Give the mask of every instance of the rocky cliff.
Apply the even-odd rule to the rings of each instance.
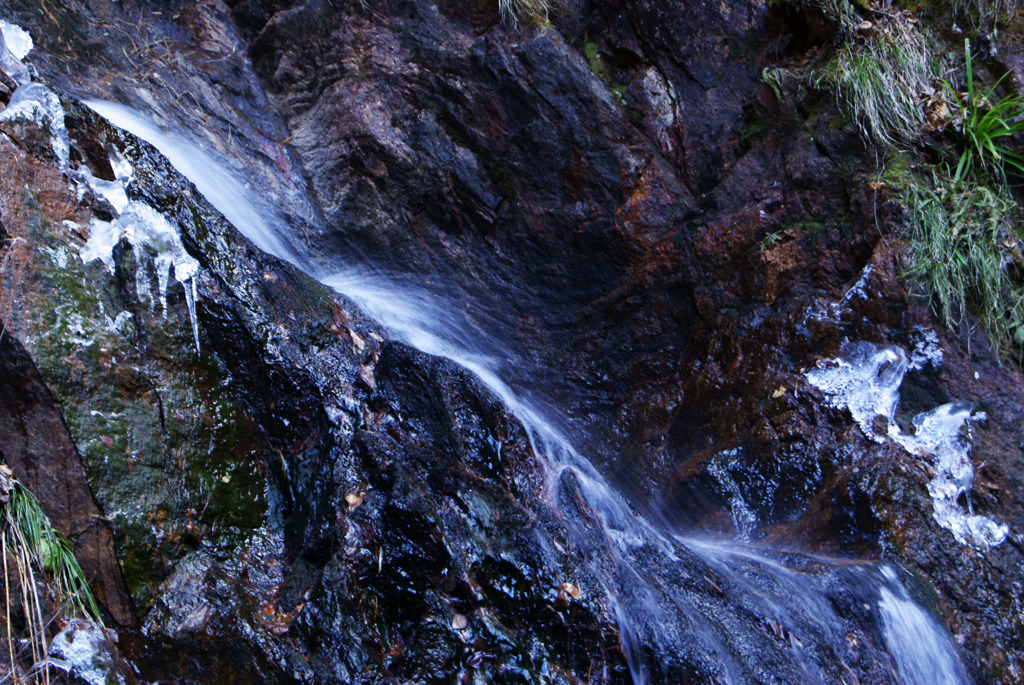
[[[573,520],[599,520],[582,505],[551,507],[549,474],[526,427],[472,373],[403,345],[348,300],[304,274],[386,274],[459,306],[468,336],[493,340],[509,385],[561,408],[567,432],[634,509],[672,530],[831,558],[885,561],[900,569],[913,596],[947,627],[971,680],[1010,683],[1024,678],[1021,572],[1024,377],[979,330],[946,328],[908,272],[907,207],[895,188],[910,165],[923,165],[942,140],[919,140],[898,155],[863,134],[858,117],[819,82],[764,77],[773,68],[794,73],[837,48],[837,30],[814,3],[566,1],[542,19],[503,22],[494,2],[87,1],[60,4],[11,0],[0,16],[27,29],[36,43],[26,60],[49,95],[12,82],[0,94],[0,232],[4,459],[40,497],[53,521],[71,539],[132,665],[122,677],[207,682],[630,682],[640,679],[635,649],[662,665],[645,676],[656,682],[712,682],[725,677],[885,682],[902,674],[855,616],[842,647],[806,646],[809,675],[777,655],[798,650],[785,626],[752,621],[738,672],[727,670],[713,653],[684,644],[672,657],[624,638],[600,570]],[[214,154],[273,209],[295,265],[269,256],[252,244],[152,147],[110,125],[80,102],[96,98],[130,105]],[[963,414],[939,447],[914,417],[956,400]],[[953,9],[900,5],[934,27],[935,52],[951,51]],[[944,455],[973,462],[973,480],[943,500]],[[741,591],[695,569],[693,592],[727,603]],[[992,46],[991,70],[1013,65],[1013,21]],[[17,116],[18,96],[50,108],[47,116]],[[904,9],[865,3],[859,11],[876,22]],[[844,615],[860,611],[841,588],[829,596]],[[706,608],[737,623],[747,609]],[[865,376],[840,383],[829,372],[850,368]]]

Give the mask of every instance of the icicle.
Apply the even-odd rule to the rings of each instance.
[[[162,315],[166,319],[168,309],[167,294],[173,269],[174,278],[184,286],[189,315],[198,354],[199,348],[198,321],[196,317],[197,279],[200,264],[186,251],[176,228],[172,226],[162,214],[145,203],[134,201],[127,204],[118,218],[112,224],[93,219],[90,238],[79,253],[85,263],[99,258],[110,268],[113,264],[112,248],[124,237],[133,245],[137,263],[136,286],[140,299],[148,299],[153,307],[149,286],[143,274],[145,248],[151,249],[156,253],[153,262],[157,279]]]
[[[197,294],[196,277],[194,274],[189,280],[189,284],[185,289],[185,294],[190,320],[192,326],[197,354],[197,356],[200,352],[199,325],[196,308]]]

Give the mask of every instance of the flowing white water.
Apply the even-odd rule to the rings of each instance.
[[[766,621],[791,646],[806,682],[816,682],[821,673],[811,657],[800,653],[804,642],[827,640],[845,642],[844,621],[829,596],[831,576],[794,571],[766,554],[733,545],[666,535],[632,510],[545,414],[512,390],[492,371],[497,359],[470,351],[495,348],[492,342],[468,340],[454,310],[420,292],[401,289],[377,275],[360,272],[339,272],[322,280],[355,301],[370,316],[383,323],[394,337],[427,353],[447,357],[474,372],[499,395],[527,429],[535,449],[547,468],[548,500],[555,507],[567,496],[581,498],[606,535],[599,543],[610,547],[618,564],[613,570],[595,569],[598,574],[604,573],[604,590],[613,608],[637,684],[649,681],[649,666],[641,656],[642,646],[656,639],[666,651],[686,642],[698,641],[721,657],[726,682],[742,682],[750,675],[731,650],[722,646],[731,638],[703,614],[706,607],[681,593],[665,592],[665,585],[682,587],[690,579],[665,565],[683,565],[690,552],[700,557],[743,610]],[[857,563],[841,573],[865,576],[857,582],[860,600],[874,606],[885,644],[896,666],[896,680],[907,683],[967,683],[953,645],[931,617],[915,604],[891,568]],[[582,545],[586,556],[600,552]],[[833,560],[817,561],[824,564],[843,563]]]
[[[966,679],[961,665],[955,661],[951,652],[927,649],[929,645],[940,644],[948,638],[940,632],[927,614],[910,598],[899,584],[895,588],[885,587],[881,588],[879,606],[883,623],[883,634],[896,663],[897,670],[904,683],[918,685],[948,682],[947,674],[956,673],[962,680]],[[882,573],[888,579],[895,582],[896,576],[891,567],[883,566]],[[911,640],[912,644],[906,644],[906,640]]]
[[[722,682],[772,681],[820,682],[840,667],[829,659],[841,660],[855,621],[836,608],[836,594],[850,595],[876,617],[872,624],[892,656],[897,680],[914,684],[923,673],[942,683],[967,682],[951,642],[933,620],[913,602],[894,574],[880,573],[875,565],[859,564],[850,572],[841,564],[792,556],[798,571],[769,554],[669,535],[637,514],[566,437],[550,407],[513,389],[503,379],[501,371],[506,355],[501,342],[469,334],[461,307],[372,274],[349,271],[320,273],[277,232],[285,225],[263,211],[242,183],[233,180],[227,168],[198,147],[169,134],[129,109],[107,103],[89,102],[92,108],[160,149],[241,232],[266,251],[306,269],[347,296],[386,327],[394,337],[429,354],[446,357],[473,372],[500,397],[523,424],[547,475],[545,499],[572,528],[581,557],[601,584],[610,613],[616,617],[635,683],[654,679],[659,660],[684,652],[697,656]],[[778,640],[766,647],[766,629]],[[543,550],[553,554],[545,540],[538,540]]]

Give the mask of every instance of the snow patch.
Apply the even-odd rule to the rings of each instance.
[[[139,268],[136,284],[140,298],[151,300],[148,285],[142,277],[142,250],[147,248],[155,252],[154,263],[163,315],[167,315],[167,292],[171,279],[172,268],[176,280],[183,285],[197,351],[200,349],[198,323],[196,312],[196,281],[200,264],[185,249],[178,232],[160,213],[147,204],[131,200],[113,223],[93,219],[90,225],[91,233],[88,241],[79,252],[84,264],[99,259],[109,268],[113,267],[113,249],[120,240],[125,239],[133,246]]]
[[[941,350],[933,331],[923,332],[911,358],[899,346],[882,346],[864,342],[846,343],[839,358],[820,362],[817,368],[804,372],[808,381],[826,394],[826,406],[849,410],[864,434],[879,444],[891,439],[910,453],[931,460],[936,476],[927,485],[933,504],[933,517],[943,527],[951,531],[959,542],[979,548],[988,548],[1002,543],[1008,535],[1008,526],[991,518],[974,514],[969,495],[973,482],[973,468],[969,458],[970,442],[962,435],[969,432],[970,422],[984,419],[984,414],[972,414],[972,407],[965,403],[945,404],[913,418],[914,433],[905,435],[895,420],[900,386],[907,370],[921,368],[927,363],[936,364],[941,360]],[[885,420],[885,433],[879,432],[878,417]],[[966,510],[959,502],[962,497],[966,503]]]

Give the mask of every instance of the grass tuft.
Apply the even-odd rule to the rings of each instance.
[[[1002,186],[995,190],[979,183],[951,178],[935,173],[931,184],[916,182],[906,186],[904,199],[910,214],[908,241],[911,253],[910,275],[920,278],[928,287],[934,307],[948,328],[965,331],[969,314],[982,327],[996,349],[1020,361],[1024,343],[1024,243],[1013,230],[1019,211],[1008,190]]]
[[[839,103],[853,113],[864,139],[891,148],[908,148],[925,131],[942,134],[935,139],[951,143],[945,161],[934,167],[930,178],[894,172],[891,186],[897,188],[909,217],[906,239],[910,253],[909,275],[918,278],[927,289],[935,310],[949,328],[962,330],[977,323],[1000,353],[1024,364],[1024,236],[1017,227],[1022,214],[1009,188],[1008,175],[1024,176],[1024,157],[1011,145],[1014,137],[1024,133],[1024,97],[1014,94],[997,98],[1002,78],[987,90],[976,86],[969,43],[965,42],[965,93],[947,83],[933,88],[933,62],[924,33],[916,19],[906,11],[859,0],[785,0],[800,7],[822,13],[835,29],[835,47],[828,63],[813,68],[807,80],[816,87],[832,89]],[[1010,15],[1017,0],[956,0],[957,13],[970,13],[983,21]],[[777,87],[778,74],[767,69],[761,74],[768,85]]]
[[[780,68],[765,67],[762,71],[762,81],[771,88],[778,101],[783,102],[784,100],[782,89],[788,72]]]
[[[1006,75],[1001,78],[987,91],[983,93],[975,87],[969,40],[965,40],[965,72],[966,92],[958,92],[947,82],[943,82],[954,112],[953,125],[963,138],[963,147],[953,174],[954,180],[961,180],[987,173],[991,174],[999,181],[1006,181],[1007,171],[1019,176],[1024,176],[1024,156],[1010,148],[1007,144],[1013,136],[1024,133],[1024,98],[1014,92],[996,101],[996,92]]]
[[[0,463],[0,554],[2,558],[4,578],[3,596],[5,607],[3,617],[7,655],[6,663],[0,666],[0,682],[33,683],[49,683],[51,679],[48,660],[47,629],[55,616],[90,616],[101,625],[99,608],[84,575],[67,542],[52,526],[33,495],[11,473],[7,467]],[[41,597],[41,582],[50,595]],[[22,627],[16,636],[16,624]]]
[[[502,19],[517,26],[519,19],[531,19],[543,24],[547,20],[550,7],[548,0],[499,0],[499,8]]]
[[[924,114],[919,95],[928,88],[932,75],[930,57],[923,36],[905,15],[883,16],[851,25],[850,11],[843,11],[836,19],[841,31],[847,32],[832,60],[819,71],[812,81],[816,87],[831,87],[840,102],[853,112],[862,134],[866,140],[874,140],[886,146],[909,142],[924,126]]]
[[[954,0],[952,4],[955,15],[973,20],[983,25],[993,23],[1000,18],[1012,18],[1015,12],[1020,0]]]

